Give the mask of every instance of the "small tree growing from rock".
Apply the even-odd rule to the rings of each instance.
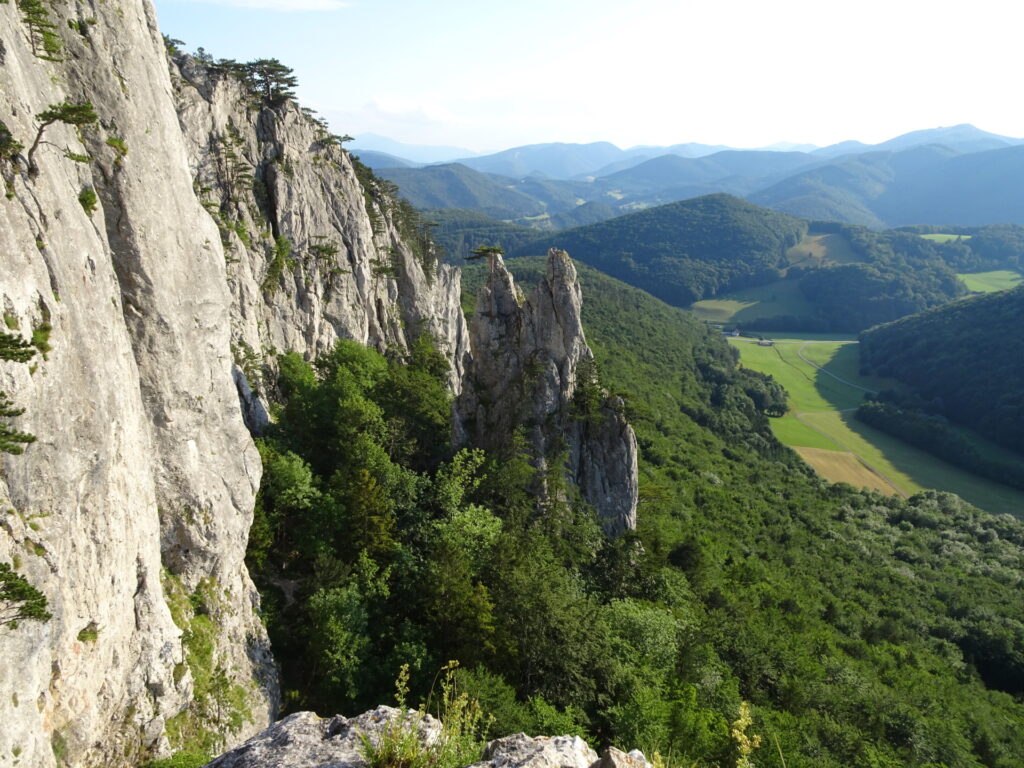
[[[62,122],[69,125],[80,126],[95,123],[98,119],[93,107],[90,102],[76,103],[66,101],[58,105],[50,105],[48,109],[36,115],[36,119],[41,121],[35,139],[27,155],[29,174],[32,178],[38,176],[39,170],[34,158],[36,152],[41,144],[45,129],[56,122]]]

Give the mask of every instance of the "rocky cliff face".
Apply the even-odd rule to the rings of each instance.
[[[28,410],[18,424],[38,439],[23,456],[2,455],[0,560],[12,562],[48,597],[52,620],[0,629],[0,755],[26,766],[54,766],[57,756],[70,765],[120,765],[166,745],[166,732],[188,733],[196,719],[223,704],[237,721],[236,737],[262,728],[275,709],[276,686],[266,636],[254,610],[258,599],[242,561],[261,464],[241,418],[232,378],[231,297],[218,230],[193,193],[187,153],[174,107],[164,48],[150,4],[136,0],[85,7],[47,6],[64,43],[58,62],[37,57],[15,3],[0,5],[3,48],[0,111],[13,137],[29,146],[49,104],[90,102],[99,121],[76,130],[58,121],[48,127],[34,159],[38,174],[28,174],[24,155],[4,166],[9,195],[0,208],[0,298],[8,327],[23,336],[50,327],[47,353],[38,353],[34,366],[2,363],[0,387]],[[215,642],[204,658],[192,644],[201,623]],[[88,188],[99,194],[95,211],[78,198]],[[210,700],[222,693],[231,693],[231,703]]]
[[[636,526],[637,481],[637,448],[635,435],[623,416],[621,399],[608,396],[599,386],[592,352],[586,343],[581,320],[582,296],[575,269],[566,252],[551,248],[545,277],[528,297],[522,294],[500,256],[489,256],[489,278],[478,297],[470,335],[471,359],[458,409],[463,430],[473,443],[492,448],[519,428],[525,429],[539,468],[563,462],[584,499],[595,507],[606,534],[617,535]]]
[[[272,363],[273,351],[296,351],[311,358],[331,348],[338,338],[348,338],[382,349],[403,349],[416,334],[430,333],[451,363],[451,389],[460,389],[467,344],[457,270],[437,264],[425,232],[414,212],[388,196],[386,183],[376,180],[349,157],[325,126],[290,100],[272,106],[254,96],[239,79],[217,66],[179,54],[172,59],[172,80],[195,189],[202,203],[219,227],[232,299],[232,341],[236,359],[258,386],[261,366]]]
[[[48,597],[52,620],[0,628],[0,755],[21,765],[122,765],[202,736],[209,728],[223,736],[206,747],[227,745],[265,726],[276,710],[276,681],[265,632],[257,617],[258,598],[242,561],[261,467],[238,404],[241,392],[249,425],[258,428],[266,415],[253,391],[272,350],[318,354],[342,336],[399,351],[415,333],[432,332],[452,362],[452,387],[458,388],[466,343],[457,272],[437,268],[402,227],[386,190],[361,183],[349,158],[321,127],[289,101],[271,109],[254,103],[239,83],[181,56],[170,64],[148,1],[47,6],[63,51],[43,59],[15,3],[0,4],[0,115],[14,139],[29,148],[49,105],[91,103],[99,120],[76,129],[58,120],[46,128],[30,175],[26,148],[2,166],[9,198],[0,203],[0,296],[7,330],[49,346],[31,365],[0,362],[0,389],[28,411],[16,423],[38,439],[23,456],[0,455],[0,555]],[[81,192],[97,193],[95,209]]]
[[[473,351],[459,304],[459,272],[435,264],[414,216],[348,157],[324,127],[289,100],[269,106],[233,77],[183,55],[169,58],[147,0],[46,5],[63,50],[47,57],[14,3],[0,3],[0,118],[23,150],[0,153],[7,198],[0,202],[0,300],[7,331],[27,339],[34,334],[40,350],[31,364],[0,361],[0,389],[27,411],[15,424],[38,439],[21,457],[0,453],[0,556],[48,597],[51,620],[0,627],[0,762],[23,766],[129,765],[191,742],[210,750],[231,745],[266,726],[276,713],[277,678],[243,558],[261,467],[249,433],[266,423],[264,372],[272,371],[275,352],[294,350],[312,358],[343,336],[400,353],[417,333],[430,332],[451,362],[451,389],[471,389],[462,400],[467,428],[477,435],[527,418],[539,456],[550,457],[562,432],[572,475],[613,533],[632,526],[635,506],[635,441],[612,400],[573,409],[591,358],[579,324],[579,291],[570,261],[553,256],[547,280],[523,307],[500,261],[491,278],[492,309],[479,316]],[[30,174],[27,154],[48,106],[91,103],[99,120],[76,128],[59,120],[46,127]],[[512,382],[517,397],[524,412],[495,407]]]

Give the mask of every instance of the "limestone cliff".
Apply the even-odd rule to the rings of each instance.
[[[2,169],[8,195],[0,204],[0,298],[7,330],[28,339],[35,331],[41,351],[31,365],[0,361],[0,389],[27,411],[15,423],[38,438],[23,456],[0,455],[0,562],[11,563],[48,597],[52,620],[0,629],[0,763],[14,757],[17,765],[131,765],[144,756],[203,737],[207,748],[229,745],[264,727],[276,712],[276,678],[255,592],[243,561],[261,467],[242,413],[256,429],[266,417],[251,389],[274,349],[316,355],[342,336],[400,351],[414,333],[432,332],[452,361],[452,387],[457,390],[466,343],[456,270],[438,269],[402,224],[388,191],[369,178],[361,182],[350,159],[317,122],[288,100],[273,107],[255,102],[239,83],[183,56],[170,62],[151,5],[144,0],[47,5],[61,51],[44,50],[15,3],[0,4],[0,119],[23,150],[5,154]],[[29,150],[50,105],[91,103],[99,120],[74,127],[56,119],[30,159]]]
[[[575,269],[566,252],[551,248],[545,277],[528,297],[521,294],[500,255],[489,256],[489,277],[479,294],[470,330],[471,359],[458,409],[465,435],[477,445],[493,447],[516,429],[525,427],[537,465],[542,468],[552,461],[565,461],[568,474],[585,500],[595,507],[605,532],[613,536],[636,527],[637,481],[637,441],[622,412],[622,400],[607,396],[597,380],[593,355],[585,340],[581,318],[582,296]]]
[[[634,525],[636,444],[613,399],[590,403],[592,360],[579,324],[580,291],[569,259],[553,255],[547,279],[523,307],[500,260],[493,265],[489,310],[480,309],[472,347],[459,302],[459,271],[437,265],[416,217],[342,150],[341,142],[288,98],[268,104],[231,73],[183,55],[169,56],[148,0],[46,5],[62,50],[46,52],[14,3],[0,3],[0,118],[20,152],[0,134],[0,168],[8,195],[0,204],[0,297],[6,330],[38,344],[32,364],[0,361],[0,389],[27,411],[14,423],[38,439],[22,456],[0,453],[0,556],[47,596],[52,620],[0,627],[0,760],[23,766],[125,766],[201,738],[206,749],[230,746],[264,727],[276,715],[277,687],[273,661],[243,557],[261,468],[250,434],[267,423],[264,373],[273,371],[274,353],[292,350],[313,357],[344,337],[400,353],[418,333],[430,332],[451,362],[451,389],[462,395],[462,421],[486,446],[488,429],[529,423],[539,457],[553,457],[561,434],[571,474],[613,534]],[[52,105],[90,103],[98,119],[75,126],[38,117]],[[523,412],[495,406],[513,389]]]
[[[460,306],[458,271],[437,263],[427,233],[413,211],[389,194],[387,185],[351,159],[325,125],[289,99],[273,105],[254,97],[245,84],[222,67],[181,54],[172,59],[172,79],[196,193],[219,227],[224,246],[233,305],[232,341],[237,360],[251,376],[272,361],[271,351],[296,351],[311,358],[331,348],[338,338],[348,338],[382,349],[403,349],[415,334],[430,332],[451,363],[451,387],[458,391],[468,339]]]

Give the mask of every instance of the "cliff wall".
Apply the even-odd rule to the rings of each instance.
[[[24,766],[123,766],[191,744],[215,752],[263,729],[277,713],[277,674],[243,557],[262,468],[250,434],[264,428],[275,353],[294,350],[312,358],[344,336],[400,355],[417,333],[431,333],[451,363],[451,389],[467,398],[477,433],[508,418],[482,405],[500,395],[502,376],[518,377],[529,360],[541,363],[544,380],[535,416],[550,415],[548,430],[535,436],[542,457],[557,429],[568,429],[572,475],[615,533],[631,525],[635,501],[635,440],[610,401],[607,420],[569,421],[558,414],[573,401],[577,372],[590,359],[578,320],[579,290],[571,264],[560,256],[526,315],[481,320],[475,336],[480,363],[474,363],[468,326],[460,309],[459,271],[437,264],[420,221],[348,155],[323,124],[288,99],[268,103],[230,73],[167,49],[147,0],[45,5],[61,50],[47,52],[15,3],[0,3],[0,118],[16,143],[0,160],[7,198],[0,201],[0,297],[6,332],[38,344],[31,363],[0,361],[0,390],[26,411],[13,424],[37,438],[22,456],[0,453],[0,557],[46,596],[53,618],[0,627],[0,763]],[[42,141],[28,157],[48,108],[90,104],[97,118],[77,126],[58,119],[43,128]],[[506,361],[496,334],[522,321],[531,325]],[[617,491],[617,472],[632,476],[633,490]]]

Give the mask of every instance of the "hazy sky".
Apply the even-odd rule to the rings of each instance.
[[[858,0],[844,4],[833,0],[718,0],[698,3],[660,0],[155,0],[163,32],[221,58],[278,58],[296,71],[302,103],[324,113],[337,133],[374,132],[406,143],[455,145],[481,151],[548,141],[610,141],[622,147],[693,141],[751,148],[788,140],[823,145],[851,138],[874,143],[911,130],[968,122],[995,133],[1024,137],[1024,109],[1020,97],[1022,7],[1008,0]]]

